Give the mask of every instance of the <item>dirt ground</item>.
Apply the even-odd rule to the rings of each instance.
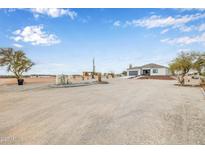
[[[199,87],[184,87],[174,86],[175,81],[145,80],[111,79],[109,84],[88,86],[72,88],[50,88],[48,84],[28,84],[24,86],[8,85],[0,86],[0,144],[205,144],[205,97]]]
[[[202,85],[202,87],[205,93],[205,85]]]
[[[25,84],[38,83],[55,83],[55,77],[42,77],[36,78],[37,77],[33,78],[24,78]],[[14,78],[0,78],[0,85],[12,85],[17,84],[17,80]]]

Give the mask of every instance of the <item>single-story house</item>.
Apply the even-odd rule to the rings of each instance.
[[[130,66],[127,70],[127,75],[130,76],[165,76],[169,75],[168,67],[152,63],[149,63],[151,64],[147,64],[142,66],[132,67],[130,64]]]

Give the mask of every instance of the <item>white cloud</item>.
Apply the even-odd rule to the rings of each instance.
[[[200,32],[205,31],[205,24],[201,24],[199,25],[193,25],[189,26],[183,25],[177,25],[172,27],[172,29],[177,29],[181,31],[181,32],[185,32],[198,31]],[[163,34],[162,32],[164,31],[160,32]]]
[[[173,27],[176,28],[183,32],[189,32],[193,30],[193,27],[192,29],[193,26],[187,26],[183,25],[180,25]]]
[[[170,39],[171,38],[168,38],[160,40],[160,42],[164,43],[168,43]]]
[[[173,39],[168,38],[166,39],[161,40],[161,42],[167,43],[170,44],[176,44],[183,45],[187,45],[195,43],[205,43],[205,33],[200,34],[202,35],[191,36],[193,37],[188,36],[180,37]]]
[[[190,11],[197,11],[201,12],[205,11],[205,9],[203,8],[177,8],[174,10],[177,10],[181,12]]]
[[[161,34],[164,34],[168,32],[169,30],[170,29],[165,29],[161,31]]]
[[[13,46],[18,48],[22,48],[23,46],[20,44],[14,43]]]
[[[120,21],[118,20],[114,22],[113,25],[113,26],[118,27],[121,25]]]
[[[183,26],[179,27],[180,30],[184,32],[189,32],[193,30],[198,31],[200,32],[205,31],[205,24],[204,23],[199,25],[194,25],[187,27],[188,26]]]
[[[205,29],[205,24],[200,24],[202,25],[199,25],[198,29],[197,27],[198,31],[204,31]]]
[[[190,32],[192,29],[191,25],[190,27],[184,25],[180,25],[179,27],[178,25],[179,30],[183,32]]]
[[[15,8],[8,8],[7,11],[8,13],[13,12],[17,11],[16,10]]]
[[[144,27],[149,29],[152,28],[157,28],[161,27],[161,28],[173,26],[186,24],[187,23],[198,19],[205,18],[205,14],[197,13],[198,14],[191,15],[187,15],[174,17],[170,16],[168,17],[164,17],[153,15],[151,17],[142,19],[135,20],[129,21],[126,22],[126,25],[129,26]]]
[[[40,15],[45,15],[55,18],[63,16],[68,16],[72,19],[75,19],[73,18],[77,17],[77,13],[76,12],[69,9],[65,9],[51,8],[34,8],[36,9],[32,9],[30,10],[34,13],[34,17],[38,18]]]
[[[87,16],[83,18],[78,18],[78,22],[79,21],[83,23],[88,23],[91,19],[91,17],[89,16]]]
[[[190,26],[186,25],[190,23],[193,21],[205,18],[205,14],[200,8],[200,13],[197,13],[189,15],[181,15],[164,17],[157,15],[152,15],[149,17],[138,19],[130,20],[125,22],[124,24],[120,23],[123,27],[131,26],[136,27],[143,27],[148,29],[157,28],[164,28],[161,32],[161,34],[164,34],[172,29],[176,29],[182,32],[189,32],[195,30],[200,31],[204,31],[205,29],[205,24],[203,24],[199,26],[189,25]]]
[[[33,15],[36,19],[39,18],[40,15],[38,14],[33,14]]]
[[[57,37],[57,36],[53,34],[49,34],[42,30],[45,28],[41,25],[37,25],[39,26],[28,26],[22,29],[19,29],[13,32],[13,35],[15,35],[11,38],[17,42],[21,41],[31,43],[33,45],[46,45],[48,46],[54,44],[60,43],[60,41]]]

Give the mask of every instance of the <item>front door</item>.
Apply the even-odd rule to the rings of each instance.
[[[150,69],[145,69],[147,70],[143,70],[143,75],[148,76],[150,76]]]

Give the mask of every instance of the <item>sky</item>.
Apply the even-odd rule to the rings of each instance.
[[[172,59],[181,51],[204,51],[205,45],[205,9],[76,9],[53,9],[40,8],[36,9],[0,9],[0,48],[12,47],[16,50],[23,50],[27,55],[35,64],[27,74],[80,74],[84,71],[92,71],[92,59],[95,58],[96,67],[96,71],[101,72],[112,72],[119,73],[127,69],[130,64],[137,66],[149,63],[155,63],[167,66]],[[8,74],[4,68],[0,68],[0,75],[4,74]]]

